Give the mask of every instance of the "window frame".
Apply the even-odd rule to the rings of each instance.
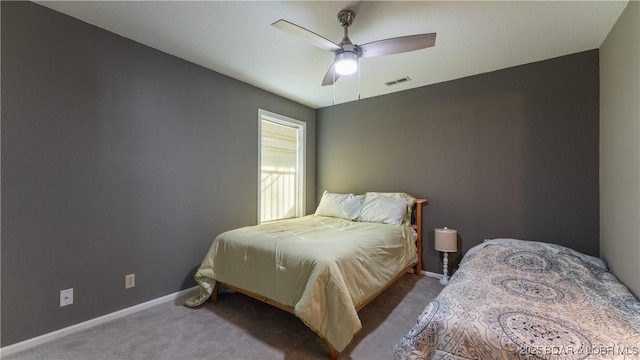
[[[290,127],[297,130],[296,167],[296,174],[297,190],[296,192],[297,202],[296,206],[297,210],[295,214],[292,218],[305,216],[306,212],[306,124],[305,122],[282,115],[259,108],[258,111],[258,175],[257,188],[258,192],[257,201],[257,223],[260,224],[278,220],[289,219],[287,218],[275,219],[262,222],[262,188],[261,184],[262,180],[262,121],[268,121],[280,125]]]

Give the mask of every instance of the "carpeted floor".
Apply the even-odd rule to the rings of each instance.
[[[312,331],[293,315],[237,293],[220,294],[217,303],[208,302],[199,308],[193,309],[182,306],[182,300],[163,304],[16,354],[1,359],[8,360],[44,359],[49,360],[117,360],[140,359],[167,360],[186,359],[326,359],[328,353],[325,343]],[[341,353],[340,359],[391,359],[393,346],[414,324],[417,316],[432,298],[436,297],[442,288],[437,279],[424,276],[419,278],[411,274],[405,274],[402,278],[359,312],[363,327],[346,350]]]

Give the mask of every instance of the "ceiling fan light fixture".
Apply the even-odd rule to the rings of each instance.
[[[336,53],[334,61],[335,72],[340,75],[347,75],[355,73],[358,69],[358,57],[357,53],[349,51],[344,51]]]

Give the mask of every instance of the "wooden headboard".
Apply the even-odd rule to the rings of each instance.
[[[426,199],[416,199],[414,206],[415,206],[415,212],[414,210],[415,217],[412,221],[412,227],[416,230],[417,234],[417,238],[416,242],[417,248],[417,253],[418,257],[416,267],[416,275],[420,276],[422,268],[422,237],[423,219],[423,215],[422,208],[427,201]]]

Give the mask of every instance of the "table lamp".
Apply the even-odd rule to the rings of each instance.
[[[457,252],[457,231],[453,229],[449,229],[446,227],[442,228],[435,228],[435,250],[444,252],[444,256],[443,260],[444,264],[443,271],[443,276],[440,281],[441,284],[446,285],[449,283],[448,276],[448,252]]]

